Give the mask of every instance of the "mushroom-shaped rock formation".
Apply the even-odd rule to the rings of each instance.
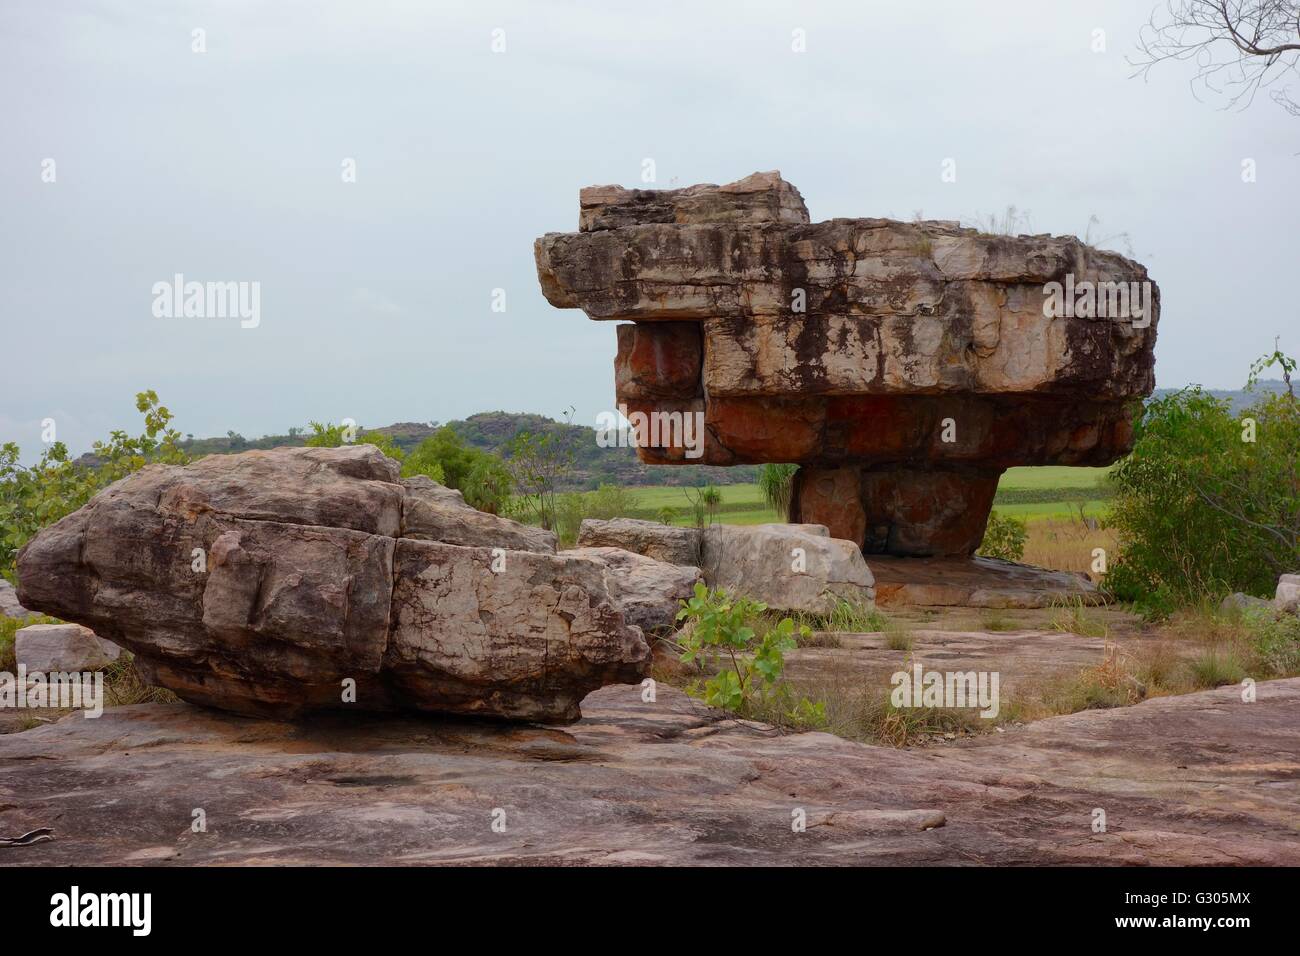
[[[1152,392],[1159,293],[1142,265],[1070,237],[990,235],[949,222],[843,218],[812,224],[798,190],[771,171],[724,186],[702,185],[666,191],[600,186],[581,190],[579,232],[546,234],[534,243],[541,289],[552,306],[583,309],[594,320],[620,320],[615,371],[617,402],[634,426],[640,459],[659,464],[799,463],[790,520],[827,525],[832,535],[857,541],[865,552],[910,556],[971,554],[980,543],[1001,473],[1010,465],[1106,465],[1129,451],[1137,399]]]

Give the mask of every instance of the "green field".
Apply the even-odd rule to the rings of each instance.
[[[999,482],[999,496],[1012,500],[995,502],[995,509],[1001,513],[1029,520],[1067,517],[1077,513],[1077,503],[1085,502],[1085,514],[1100,517],[1106,506],[1098,482],[1110,469],[1100,467],[1043,466],[1010,468]],[[783,521],[765,502],[756,484],[718,485],[722,500],[717,519],[723,523],[745,525]],[[636,509],[628,516],[658,521],[658,511],[665,506],[676,509],[675,524],[689,524],[691,511],[685,488],[664,486],[644,486],[628,489],[636,499]]]

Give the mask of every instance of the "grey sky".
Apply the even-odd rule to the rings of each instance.
[[[585,425],[612,404],[614,327],[547,306],[536,284],[531,241],[545,231],[576,229],[578,187],[599,182],[638,186],[643,158],[655,159],[659,187],[731,181],[756,170],[778,169],[802,191],[813,217],[880,216],[974,219],[1015,207],[1029,214],[1029,231],[1083,234],[1095,214],[1094,236],[1124,232],[1162,290],[1157,383],[1237,387],[1277,334],[1296,352],[1295,225],[1300,205],[1300,123],[1263,97],[1246,112],[1225,112],[1190,95],[1190,67],[1171,63],[1143,84],[1124,62],[1151,7],[1142,0],[1096,2],[590,3],[241,2],[7,0],[0,8],[0,291],[4,352],[0,437],[37,452],[42,418],[52,417],[74,453],[115,426],[139,431],[134,392],[155,387],[185,433],[262,435],[316,418],[373,424],[450,419],[493,408],[558,415],[571,404]],[[261,282],[261,326],[243,330],[236,319],[154,319],[151,286],[180,272],[188,279]],[[957,183],[940,181],[943,158],[957,160]],[[507,290],[507,312],[489,310],[495,287]],[[341,163],[356,158],[357,183],[342,183]],[[193,28],[205,29],[207,53],[191,52]],[[793,29],[806,30],[807,53],[791,52]],[[1258,182],[1242,183],[1242,159],[1255,160]],[[57,161],[57,182],[41,182],[43,159]],[[492,29],[505,29],[506,52],[491,52]],[[1092,53],[1093,29],[1105,30],[1106,53]]]

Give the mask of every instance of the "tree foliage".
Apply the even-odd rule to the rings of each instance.
[[[181,434],[170,426],[173,414],[159,402],[156,392],[149,390],[136,394],[136,408],[144,417],[144,432],[133,437],[123,430],[112,431],[107,441],[94,442],[91,462],[83,463],[72,461],[63,442],[51,442],[35,465],[27,467],[20,464],[21,450],[13,441],[0,447],[0,573],[12,581],[16,552],[40,530],[86,504],[99,490],[151,463],[183,464],[189,459],[180,448]]]
[[[1010,516],[1004,516],[995,510],[990,515],[982,541],[977,552],[979,555],[1011,561],[1020,561],[1023,556],[1027,538],[1027,527],[1025,522]]]
[[[1107,586],[1120,597],[1160,610],[1194,598],[1240,591],[1261,596],[1271,595],[1278,575],[1300,567],[1300,412],[1290,379],[1296,362],[1278,351],[1254,364],[1247,387],[1251,391],[1261,371],[1274,366],[1282,368],[1287,390],[1260,395],[1237,417],[1228,402],[1211,396],[1196,386],[1149,403],[1137,426],[1133,453],[1111,473],[1116,489],[1110,521],[1120,532],[1121,552],[1107,579]]]
[[[315,422],[309,422],[312,434],[305,439],[305,444],[310,447],[339,447],[345,444],[367,444],[376,447],[388,457],[400,462],[404,457],[404,452],[388,435],[381,432],[367,432],[358,426]]]

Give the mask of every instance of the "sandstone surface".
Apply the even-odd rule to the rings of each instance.
[[[1256,703],[1242,703],[1239,687],[1151,700],[1129,708],[1087,711],[937,748],[898,750],[849,742],[823,733],[779,734],[761,725],[719,720],[679,692],[661,685],[652,703],[635,687],[605,687],[586,698],[583,719],[563,730],[441,718],[378,715],[363,722],[329,715],[301,724],[243,718],[179,704],[111,708],[99,720],[72,718],[0,739],[0,832],[17,834],[52,825],[53,841],[0,851],[6,865],[177,865],[286,864],[781,865],[1299,865],[1300,765],[1300,678],[1259,683]],[[207,808],[207,833],[191,832],[194,807]],[[1107,832],[1093,833],[1093,810],[1106,809]],[[791,827],[798,810],[807,819],[804,833]],[[492,829],[497,809],[504,812],[505,832]]]

